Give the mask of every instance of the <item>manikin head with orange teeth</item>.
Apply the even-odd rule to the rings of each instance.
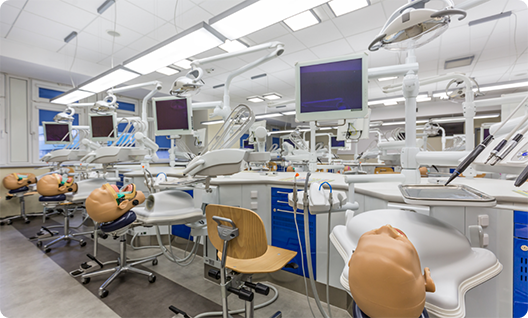
[[[349,284],[351,293],[359,308],[371,318],[388,317],[420,317],[424,307],[426,291],[435,292],[435,285],[430,275],[429,267],[424,268],[424,274],[421,273],[421,266],[418,254],[413,245],[402,231],[389,225],[386,225],[365,233],[359,239],[358,244],[349,262]]]

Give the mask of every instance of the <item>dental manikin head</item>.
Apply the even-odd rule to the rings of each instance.
[[[99,223],[110,222],[115,220],[130,210],[135,206],[139,205],[145,201],[145,196],[142,191],[136,191],[136,188],[134,184],[129,184],[119,189],[115,185],[111,185],[107,183],[91,192],[85,202],[86,210],[89,215],[94,221]]]
[[[415,248],[403,232],[386,224],[380,228],[364,233],[360,238],[357,246],[349,262],[349,283],[351,294],[358,307],[371,318],[390,317],[419,317],[424,309],[426,292],[435,292],[435,286],[430,274],[429,268],[425,268],[422,276],[419,257]]]
[[[6,189],[11,190],[19,189],[20,188],[28,185],[37,183],[37,179],[34,174],[30,173],[12,173],[3,178],[3,185]]]
[[[46,175],[40,178],[37,183],[37,191],[40,195],[45,196],[54,196],[62,194],[69,192],[77,192],[78,188],[77,184],[73,182],[73,178],[69,177],[64,179],[60,174],[53,173],[53,174]]]

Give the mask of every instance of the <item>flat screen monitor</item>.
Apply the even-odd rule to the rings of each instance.
[[[301,121],[323,121],[365,117],[368,107],[368,55],[363,53],[340,57],[307,62],[300,62],[296,64],[296,120]]]
[[[69,144],[71,141],[71,123],[42,122],[43,126],[45,144]]]
[[[155,122],[155,136],[172,135],[185,135],[192,134],[192,108],[190,98],[184,98],[171,96],[169,97],[152,98]]]
[[[118,136],[117,127],[117,118],[115,112],[114,114],[100,115],[90,114],[90,123],[91,139],[94,141],[111,141],[116,140]]]
[[[337,137],[331,137],[331,148],[335,149],[340,148],[344,148],[345,146],[345,141],[339,141],[338,142]]]

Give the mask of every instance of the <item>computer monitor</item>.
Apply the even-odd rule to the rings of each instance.
[[[368,55],[363,53],[340,57],[307,62],[300,62],[296,64],[296,120],[301,121],[323,121],[365,117],[368,109]]]
[[[71,141],[71,123],[44,122],[43,123],[43,128],[44,134],[45,144],[69,144]]]
[[[333,149],[337,149],[344,148],[345,146],[345,141],[339,141],[338,142],[337,137],[331,137],[331,148]]]
[[[117,126],[117,118],[115,112],[114,114],[102,115],[90,114],[90,123],[91,139],[94,141],[112,141],[117,140],[118,135]]]
[[[154,113],[155,127],[155,136],[170,135],[185,135],[192,134],[192,107],[190,98],[186,98],[170,96],[171,97],[165,97],[153,98],[152,101]]]

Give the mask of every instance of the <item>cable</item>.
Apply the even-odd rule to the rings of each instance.
[[[117,0],[116,0],[114,6],[114,27],[113,29],[114,33],[112,41],[111,58],[111,68],[115,67],[114,66],[114,49],[115,37],[117,18]],[[113,90],[113,87],[112,88]]]
[[[327,265],[326,278],[326,293],[327,303],[328,313],[330,317],[332,317],[330,303],[329,298],[330,300],[329,293],[329,283],[330,261],[330,241],[328,237],[327,239],[327,260],[326,267]],[[327,233],[330,233],[331,229],[331,213],[333,202],[332,186],[326,181],[322,183],[321,183],[319,187],[319,191],[325,183],[326,184],[330,187],[329,201],[330,205],[328,216],[328,222]]]
[[[74,55],[71,66],[70,66],[69,70],[69,74],[71,82],[73,87],[75,87],[75,84],[73,80],[71,72],[75,61],[76,60],[78,44],[78,36],[76,36],[75,39],[76,42],[75,47]]]

